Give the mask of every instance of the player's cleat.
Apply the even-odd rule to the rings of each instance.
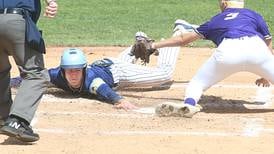
[[[178,35],[190,32],[193,32],[196,28],[200,27],[198,25],[194,25],[189,23],[184,20],[180,19],[177,19],[174,24],[173,34],[174,36],[178,36]]]
[[[39,140],[39,135],[33,132],[32,128],[24,122],[21,121],[16,118],[12,118],[10,117],[5,121],[4,125],[0,130],[1,134],[4,134],[11,137],[14,137],[21,141],[26,142],[34,142]]]
[[[141,31],[137,31],[139,32],[136,32],[135,37],[136,41],[144,39],[150,40],[150,39],[147,35],[147,34]]]
[[[191,118],[192,116],[200,111],[202,107],[199,105],[194,106],[187,104],[181,104],[170,102],[165,102],[160,104],[156,107],[155,112],[158,116],[163,117],[175,116],[176,117],[184,117]]]

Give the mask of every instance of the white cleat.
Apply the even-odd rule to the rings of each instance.
[[[143,31],[138,31],[137,33],[136,31],[135,38],[136,40],[140,40],[147,39],[149,40],[149,38],[146,33],[142,32]]]
[[[192,24],[191,24],[186,21],[181,19],[177,19],[174,24],[174,27],[173,32],[174,36],[178,36],[178,35],[186,33],[196,31],[194,30],[200,26]]]
[[[180,103],[181,104],[170,102],[166,102],[159,104],[155,109],[155,114],[161,117],[168,117],[172,116],[177,117],[181,117],[192,118],[193,116],[194,115],[199,112],[202,108],[200,105],[193,106],[188,104],[184,104]]]

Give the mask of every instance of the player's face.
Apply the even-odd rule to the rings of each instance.
[[[64,69],[66,79],[67,79],[69,85],[74,88],[80,88],[81,84],[82,84],[83,76],[83,69],[79,68],[81,69]]]

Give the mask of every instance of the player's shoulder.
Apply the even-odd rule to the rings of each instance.
[[[99,69],[91,65],[88,65],[85,70],[86,77],[87,75],[89,78],[95,76],[95,73],[96,69]]]
[[[61,71],[61,68],[59,67],[56,67],[48,69],[48,71],[50,75],[57,74]]]
[[[261,16],[259,13],[254,10],[253,10],[246,8],[242,8],[241,11],[243,12],[257,16]]]
[[[56,68],[52,68],[48,69],[48,71],[51,81],[56,80],[58,80],[58,78],[62,77],[61,73],[62,75],[61,68],[59,67],[54,67]]]
[[[261,17],[261,15],[257,12],[253,10],[246,8],[229,8],[224,11],[218,14],[211,18],[214,19],[225,18],[227,16],[235,13],[245,15],[243,16],[248,16],[258,18],[256,17]]]
[[[85,69],[86,73],[93,72],[96,70],[98,70],[98,67],[94,66],[96,65],[89,64],[88,66],[87,64],[86,71]]]

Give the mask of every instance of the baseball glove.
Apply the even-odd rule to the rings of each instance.
[[[140,36],[136,36],[136,40],[134,45],[133,45],[131,50],[130,53],[131,56],[135,56],[135,60],[138,60],[140,58],[143,65],[145,65],[150,62],[150,55],[154,54],[157,55],[159,54],[158,50],[151,47],[152,42],[154,42],[155,41],[147,37]]]

